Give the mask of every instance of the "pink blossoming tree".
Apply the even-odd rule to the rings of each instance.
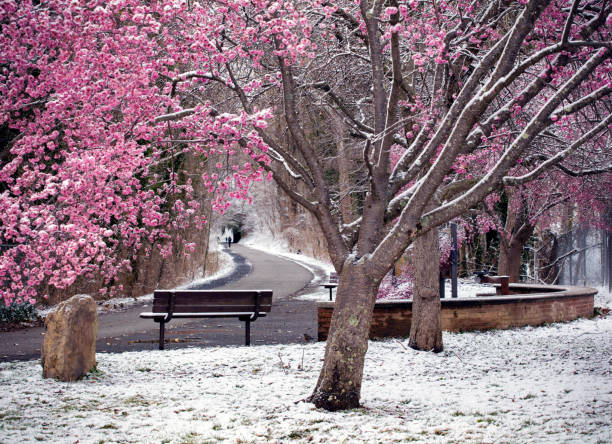
[[[184,9],[167,4],[149,5],[136,1],[105,2],[101,1],[68,2],[57,0],[38,5],[31,2],[3,2],[0,6],[0,96],[0,125],[8,136],[0,154],[0,240],[4,247],[0,259],[0,296],[5,303],[34,300],[42,283],[61,288],[71,285],[78,276],[101,272],[109,285],[120,270],[129,269],[129,260],[120,260],[119,249],[140,249],[145,241],[158,241],[170,255],[165,239],[169,225],[180,227],[187,223],[203,224],[204,220],[192,220],[200,203],[193,199],[190,180],[179,182],[174,162],[187,148],[174,140],[188,135],[201,141],[188,149],[202,157],[221,152],[230,157],[238,139],[258,149],[255,159],[265,163],[265,147],[252,128],[261,125],[266,113],[214,113],[204,96],[191,98],[182,93],[183,83],[202,76],[182,70],[188,64],[202,67],[198,60],[202,41],[196,31],[183,34],[174,31]],[[261,170],[250,165],[234,165],[231,175],[205,175],[204,180],[218,211],[227,208],[227,198],[247,198],[248,182],[261,179]],[[191,62],[174,58],[191,47]],[[167,119],[177,110],[184,116],[179,123]],[[185,19],[199,21],[201,17],[192,16]],[[190,117],[183,109],[190,104]],[[187,253],[194,246],[186,245]]]

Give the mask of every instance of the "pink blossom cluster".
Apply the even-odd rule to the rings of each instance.
[[[398,276],[395,276],[390,273],[385,276],[379,287],[376,299],[383,301],[388,300],[411,299],[414,291],[414,271],[412,265],[407,265]]]
[[[111,292],[116,274],[130,268],[130,260],[121,258],[117,251],[133,251],[134,255],[149,243],[156,243],[164,255],[172,254],[172,242],[167,242],[169,229],[181,230],[192,222],[199,226],[205,221],[196,213],[201,203],[194,195],[191,180],[180,177],[173,160],[188,152],[205,159],[223,153],[232,174],[203,174],[215,210],[224,211],[232,199],[248,199],[249,183],[264,179],[261,166],[235,162],[233,154],[239,150],[260,165],[267,163],[266,146],[255,129],[265,127],[270,115],[269,110],[253,110],[251,114],[220,113],[205,99],[191,106],[185,98],[199,87],[205,92],[211,81],[233,83],[230,77],[218,77],[225,62],[243,56],[257,63],[262,54],[252,40],[254,35],[277,36],[275,29],[299,28],[299,33],[284,32],[281,45],[296,57],[312,49],[307,40],[295,36],[307,35],[307,23],[303,30],[299,15],[280,13],[280,7],[262,3],[257,25],[228,17],[252,2],[230,1],[211,4],[168,1],[146,2],[138,0],[82,1],[52,0],[44,3],[6,0],[0,4],[0,124],[11,134],[0,167],[0,298],[7,304],[13,301],[33,301],[47,285],[64,289],[81,277],[103,276]],[[232,32],[242,44],[221,52],[218,42],[222,34]],[[199,142],[186,144],[173,142],[186,137]],[[182,119],[162,118],[175,113],[185,113]],[[193,251],[193,245],[185,245],[186,253]]]

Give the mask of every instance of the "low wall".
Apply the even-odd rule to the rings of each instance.
[[[586,287],[554,286],[548,285],[510,284],[510,289],[514,294],[507,296],[487,296],[463,298],[449,298],[441,299],[441,317],[442,329],[448,331],[462,331],[496,329],[502,329],[572,320],[593,315],[595,289]],[[412,311],[412,300],[407,300],[376,302],[369,338],[374,339],[388,337],[409,337]],[[318,302],[318,339],[326,341],[334,305],[334,302]]]

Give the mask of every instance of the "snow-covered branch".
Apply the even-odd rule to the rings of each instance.
[[[557,165],[578,148],[604,130],[612,123],[612,114],[607,116],[604,120],[587,132],[567,148],[542,163],[537,167],[528,173],[524,175],[516,177],[504,177],[503,180],[504,185],[517,185],[524,184],[535,179],[538,176],[551,167]]]

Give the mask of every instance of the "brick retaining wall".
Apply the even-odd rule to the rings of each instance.
[[[521,284],[510,284],[511,291],[518,294],[507,296],[491,296],[453,299],[447,298],[441,300],[441,315],[442,329],[448,331],[468,331],[472,330],[501,329],[572,320],[583,317],[589,317],[593,315],[595,289],[586,287],[548,286]],[[376,339],[386,337],[404,337],[409,336],[412,311],[412,300],[376,302],[370,334],[370,339]],[[318,340],[326,340],[334,304],[333,302],[319,302],[318,307]]]

